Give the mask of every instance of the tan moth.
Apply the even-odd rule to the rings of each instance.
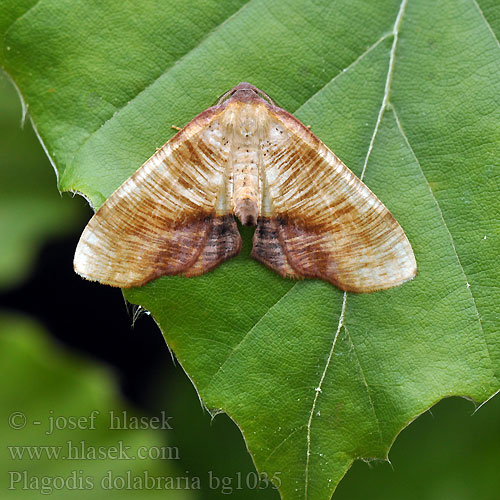
[[[242,244],[235,216],[245,225],[256,225],[251,256],[286,278],[321,278],[347,291],[368,292],[398,286],[416,275],[416,262],[411,246],[402,228],[381,201],[305,126],[289,113],[275,105],[267,95],[249,83],[240,83],[222,97],[218,103],[199,114],[149,159],[114,192],[88,223],[77,246],[74,261],[75,272],[88,279],[123,288],[140,286],[163,275],[182,275],[188,277],[204,274],[239,252]]]

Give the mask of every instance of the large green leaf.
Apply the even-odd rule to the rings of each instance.
[[[369,499],[374,500],[456,500],[497,499],[500,483],[497,472],[500,467],[500,454],[498,448],[500,441],[500,398],[495,398],[473,415],[474,405],[465,399],[453,397],[444,399],[419,418],[399,435],[390,452],[391,463],[383,461],[355,462],[335,492],[335,500]],[[253,476],[250,458],[243,443],[237,442],[238,429],[230,419],[222,414],[213,419],[201,408],[188,379],[179,371],[173,373],[170,369],[168,376],[162,380],[168,394],[167,405],[175,423],[173,440],[181,451],[181,470],[189,470],[191,474],[206,478],[209,469],[218,477],[226,477],[233,480],[227,486],[226,491],[232,487],[231,497],[240,500],[255,499],[255,491],[251,489]],[[220,489],[209,489],[205,483],[202,493],[203,500],[220,499]],[[278,493],[269,489],[259,490],[259,498],[278,499]],[[237,489],[238,472],[243,479],[241,490]]]
[[[499,119],[500,72],[499,17],[495,2],[414,0],[369,2],[320,0],[193,2],[100,2],[41,0],[19,17],[7,13],[0,23],[5,29],[3,64],[17,84],[58,171],[60,189],[82,192],[97,206],[160,145],[172,135],[171,124],[182,125],[238,81],[251,81],[307,124],[371,187],[400,221],[414,247],[420,273],[415,280],[396,289],[367,295],[345,295],[326,283],[315,281],[294,282],[280,278],[248,258],[252,232],[245,228],[243,254],[205,276],[195,279],[163,278],[125,295],[150,310],[208,408],[227,412],[239,425],[258,469],[278,478],[283,499],[327,499],[355,458],[385,457],[396,435],[419,414],[445,396],[457,394],[482,402],[499,389],[498,294],[494,294],[500,275],[496,261],[500,244],[499,178],[496,168],[500,154]],[[13,0],[2,0],[11,13]]]

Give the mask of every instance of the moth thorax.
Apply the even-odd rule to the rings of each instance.
[[[232,131],[238,140],[255,140],[262,135],[267,119],[267,109],[261,104],[253,102],[235,102],[228,107],[224,116],[224,124],[227,129]]]
[[[242,140],[245,140],[246,138],[251,139],[257,135],[259,131],[259,126],[255,118],[254,114],[242,113],[237,123],[236,132],[240,135]]]

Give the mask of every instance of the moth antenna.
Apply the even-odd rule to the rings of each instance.
[[[215,101],[214,100],[214,104],[220,105],[226,98],[234,93],[234,88],[226,92]]]
[[[275,105],[275,102],[265,93],[261,90],[260,89],[256,89],[259,95],[261,96],[266,100],[272,105]]]

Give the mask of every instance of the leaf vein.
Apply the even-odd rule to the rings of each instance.
[[[351,335],[347,327],[345,325],[344,328],[346,332],[350,343],[359,368],[363,383],[366,389],[367,396],[376,422],[381,447],[385,446],[384,445],[383,440],[383,436],[379,418],[378,417],[373,400],[371,394],[370,388],[368,383],[355,346]]]
[[[22,14],[17,18],[13,20],[13,21],[10,25],[5,31],[3,37],[4,42],[9,32],[17,22],[18,22],[26,16],[40,4],[42,0],[38,0]]]
[[[80,144],[73,155],[72,162],[88,141],[98,133],[119,114],[136,101],[136,99],[146,92],[162,78],[168,74],[177,66],[185,60],[189,56],[198,49],[224,25],[228,23],[233,18],[238,15],[255,0],[248,0],[245,4],[204,35],[196,46],[192,48],[181,57],[168,66],[152,81],[141,90],[136,93],[127,103],[115,110],[111,116],[107,119],[97,128],[88,134],[87,138]]]
[[[389,59],[389,65],[384,88],[384,93],[373,133],[368,148],[360,178],[362,181],[365,174],[367,165],[384,112],[389,102],[389,97],[395,62],[395,56],[399,33],[400,28],[404,12],[407,4],[407,0],[402,0],[396,17],[392,32],[393,38]],[[311,447],[311,430],[312,420],[322,385],[331,361],[340,330],[343,324],[345,313],[347,294],[348,293],[344,292],[344,298],[338,326],[328,358],[320,382],[316,391],[307,426],[307,446],[305,472],[304,499],[307,500],[308,496],[309,474],[309,466]],[[382,41],[383,36],[378,42]]]
[[[480,6],[477,2],[477,0],[472,0],[473,3],[477,9],[488,29],[496,42],[498,47],[500,48],[500,42],[483,12]]]
[[[284,300],[295,288],[299,282],[296,282],[271,306],[265,312],[254,324],[245,334],[241,339],[236,346],[234,346],[229,354],[206,385],[207,390],[210,387],[217,376],[223,369],[224,367],[234,354],[248,337],[258,326],[270,312],[272,310],[278,306],[282,300]]]
[[[383,97],[377,118],[374,131],[371,138],[360,178],[362,180],[365,174],[367,166],[382,119],[385,110],[389,102],[389,98],[393,74],[394,70],[396,49],[399,35],[399,31],[406,6],[408,0],[402,0],[395,22],[393,29],[393,42],[390,53],[388,72],[387,73]]]
[[[302,103],[294,112],[295,113],[299,112],[305,105],[319,94],[329,85],[330,85],[338,78],[354,68],[360,61],[377,47],[381,43],[389,37],[391,33],[386,33],[370,46],[350,64],[338,73],[331,79],[323,85],[315,92]]]
[[[307,444],[305,472],[304,497],[307,500],[308,496],[309,470],[309,466],[311,450],[311,430],[312,422],[317,402],[319,395],[322,391],[322,386],[332,359],[334,350],[337,342],[340,331],[344,323],[347,299],[347,292],[344,292],[343,297],[343,301],[341,311],[337,328],[327,360],[318,385],[316,388],[312,406],[307,424],[307,436],[306,434]]]
[[[275,446],[261,464],[264,466],[264,464],[268,462],[272,455],[274,455],[277,450],[285,443],[295,434],[305,428],[307,424],[303,424],[289,433],[279,444]]]

